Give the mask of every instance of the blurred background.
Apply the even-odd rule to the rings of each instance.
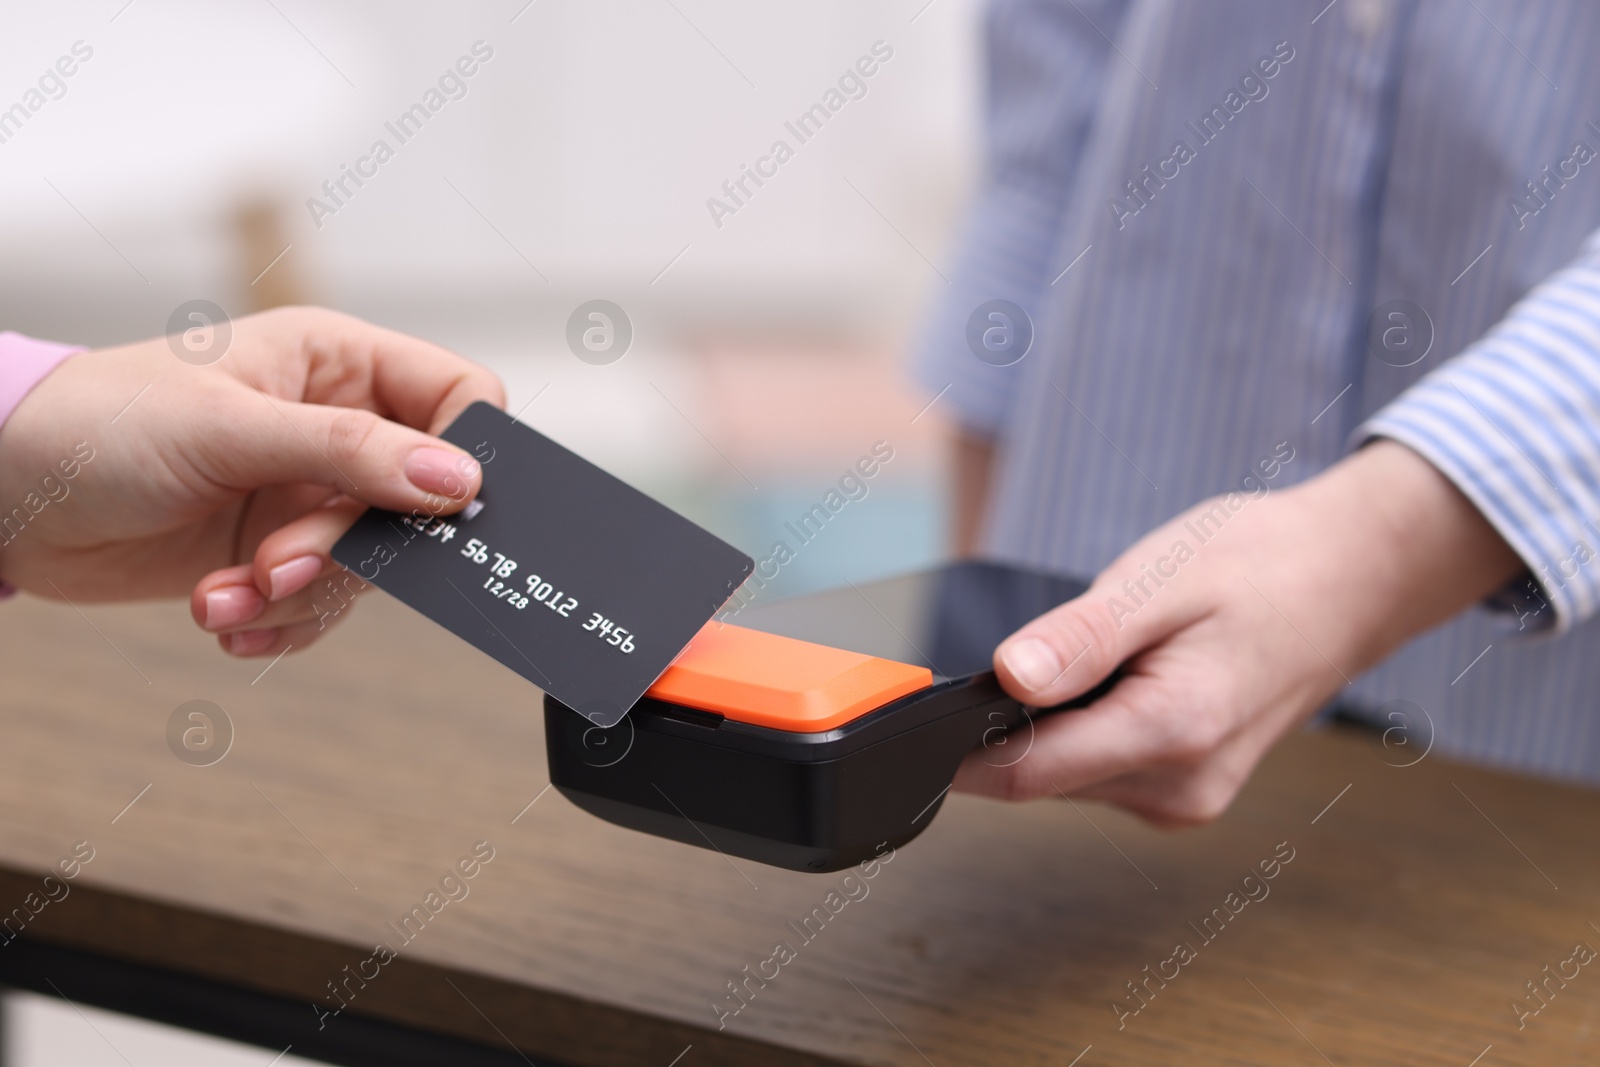
[[[0,146],[0,328],[96,346],[161,335],[178,304],[206,297],[234,316],[289,301],[322,304],[437,341],[497,370],[527,422],[758,555],[878,439],[897,452],[865,506],[850,508],[769,587],[786,593],[924,563],[943,546],[938,409],[911,423],[930,398],[906,385],[902,357],[941,275],[957,212],[974,174],[976,79],[975,5],[966,0],[752,5],[723,0],[517,0],[439,5],[254,0],[224,5],[151,0],[13,8],[0,41],[0,108],[17,100],[78,40],[94,54]],[[623,307],[635,331],[627,356],[607,367],[584,364],[567,349],[565,323],[578,304],[598,297]],[[818,134],[803,144],[786,129],[880,40],[894,53]],[[478,42],[493,53],[404,144],[388,129]],[[783,138],[796,152],[732,214],[714,218],[707,203]],[[325,192],[382,139],[394,152],[372,177]]]
[[[523,420],[759,557],[878,440],[890,443],[895,459],[761,592],[762,599],[923,566],[945,553],[944,423],[905,375],[905,355],[942,277],[962,200],[976,177],[977,5],[969,0],[816,0],[785,6],[710,0],[514,0],[446,4],[252,0],[222,5],[171,0],[102,0],[68,5],[9,5],[0,35],[0,109],[0,152],[0,328],[98,347],[160,335],[179,304],[208,298],[234,317],[282,303],[318,303],[439,342],[499,372]],[[7,1065],[124,1063],[83,1014],[28,996],[10,1001]],[[634,331],[627,354],[606,366],[580,361],[566,343],[568,316],[594,298],[621,306]],[[216,1043],[96,1015],[99,1026],[134,1026],[143,1062],[224,1063]],[[864,88],[803,143],[788,129],[879,41],[879,64]],[[722,189],[783,139],[794,154],[737,203]],[[442,103],[403,143],[389,127],[433,89]],[[361,182],[326,192],[382,139],[393,153]],[[76,44],[76,73],[27,96]],[[474,74],[440,84],[479,41]],[[710,197],[737,209],[714,218]],[[270,1058],[242,1049],[240,1063]]]

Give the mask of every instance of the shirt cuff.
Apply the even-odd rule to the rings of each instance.
[[[1537,587],[1524,576],[1486,604],[1504,610],[1510,593],[1517,604],[1518,628],[1564,631],[1600,611],[1600,363],[1600,255],[1592,238],[1580,259],[1536,287],[1485,336],[1396,398],[1354,431],[1356,445],[1379,436],[1397,440],[1420,454],[1452,481],[1523,560]]]
[[[0,427],[4,424],[26,395],[65,359],[85,348],[35,339],[5,330],[0,335]],[[10,583],[0,578],[0,600],[14,595],[17,589]]]

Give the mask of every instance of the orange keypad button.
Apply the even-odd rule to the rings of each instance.
[[[707,623],[689,646],[647,691],[648,697],[721,714],[731,720],[793,732],[819,732],[830,730],[901,697],[932,685],[932,672],[924,668],[714,621]]]

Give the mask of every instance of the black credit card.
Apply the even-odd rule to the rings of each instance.
[[[753,570],[753,559],[680,515],[489,404],[475,402],[440,435],[482,463],[483,485],[474,503],[455,515],[368,510],[334,546],[333,559],[439,624],[603,727],[615,725]]]

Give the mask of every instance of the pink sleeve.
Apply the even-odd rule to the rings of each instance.
[[[73,346],[38,340],[12,332],[0,332],[0,426],[5,422],[27,393],[67,357],[85,350],[80,346]]]
[[[81,347],[38,340],[4,330],[0,335],[0,426],[6,421],[25,396],[60,363],[71,355],[85,350]],[[12,595],[17,591],[10,583],[0,578],[0,599]]]

